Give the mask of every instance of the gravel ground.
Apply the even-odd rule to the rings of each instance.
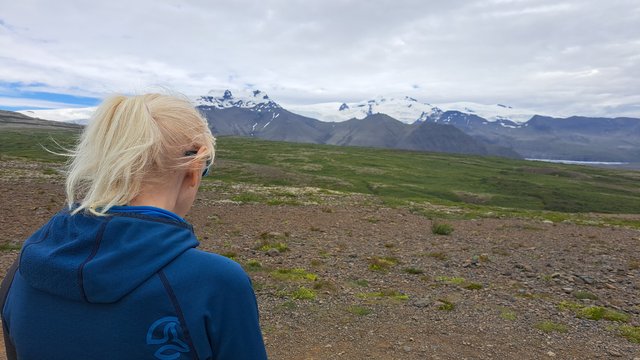
[[[232,257],[246,268],[254,283],[261,313],[261,322],[269,357],[280,359],[640,359],[640,345],[620,336],[620,325],[640,326],[640,230],[611,227],[601,227],[511,219],[442,220],[454,229],[450,235],[432,234],[432,221],[405,209],[387,208],[370,196],[344,195],[310,189],[285,189],[288,197],[296,200],[297,205],[246,204],[233,201],[234,194],[270,190],[248,186],[204,186],[188,219],[195,227],[203,249]],[[47,164],[0,161],[0,245],[0,274],[4,274],[15,257],[20,243],[64,204],[62,178]],[[601,306],[625,318],[626,322],[585,319],[583,310],[592,306]]]

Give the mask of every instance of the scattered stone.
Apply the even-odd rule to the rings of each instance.
[[[574,289],[571,287],[565,287],[561,289],[563,290],[563,291],[568,294],[573,292]]]
[[[404,346],[403,349],[404,352],[408,353],[412,351],[412,348],[409,346]]]
[[[272,257],[280,255],[280,253],[277,249],[271,248],[266,253],[267,255]]]
[[[550,351],[548,351],[547,354],[549,357],[555,357],[556,355],[554,352]]]

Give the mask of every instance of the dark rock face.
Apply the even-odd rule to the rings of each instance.
[[[234,107],[221,109],[213,106],[199,106],[200,110],[207,118],[214,135],[250,136],[270,140],[339,145],[389,148],[424,151],[463,153],[468,154],[501,156],[521,158],[515,151],[495,145],[486,145],[453,126],[429,123],[405,124],[384,114],[373,114],[361,120],[353,119],[338,123],[323,122],[295,114],[281,108],[255,108],[251,109]]]

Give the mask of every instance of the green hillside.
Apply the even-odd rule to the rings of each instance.
[[[469,208],[514,208],[526,210],[547,210],[565,212],[640,213],[640,172],[606,169],[484,157],[365,148],[274,142],[246,138],[220,137],[217,146],[217,158],[212,173],[206,182],[239,182],[264,185],[308,186],[334,190],[376,195],[388,204],[399,205],[429,202],[434,204],[463,206]],[[75,133],[69,132],[19,131],[0,131],[0,154],[49,161],[64,161],[42,150],[42,145],[50,149],[56,149],[53,139],[63,144],[71,144]]]

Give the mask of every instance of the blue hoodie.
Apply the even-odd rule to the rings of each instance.
[[[191,225],[179,218],[140,209],[128,211],[124,206],[103,217],[84,214],[71,215],[68,210],[60,212],[26,241],[23,247],[18,271],[13,281],[3,313],[19,358],[24,360],[147,359],[173,360],[178,359],[267,359],[259,326],[257,305],[249,278],[238,264],[224,257],[194,249],[198,244]]]

